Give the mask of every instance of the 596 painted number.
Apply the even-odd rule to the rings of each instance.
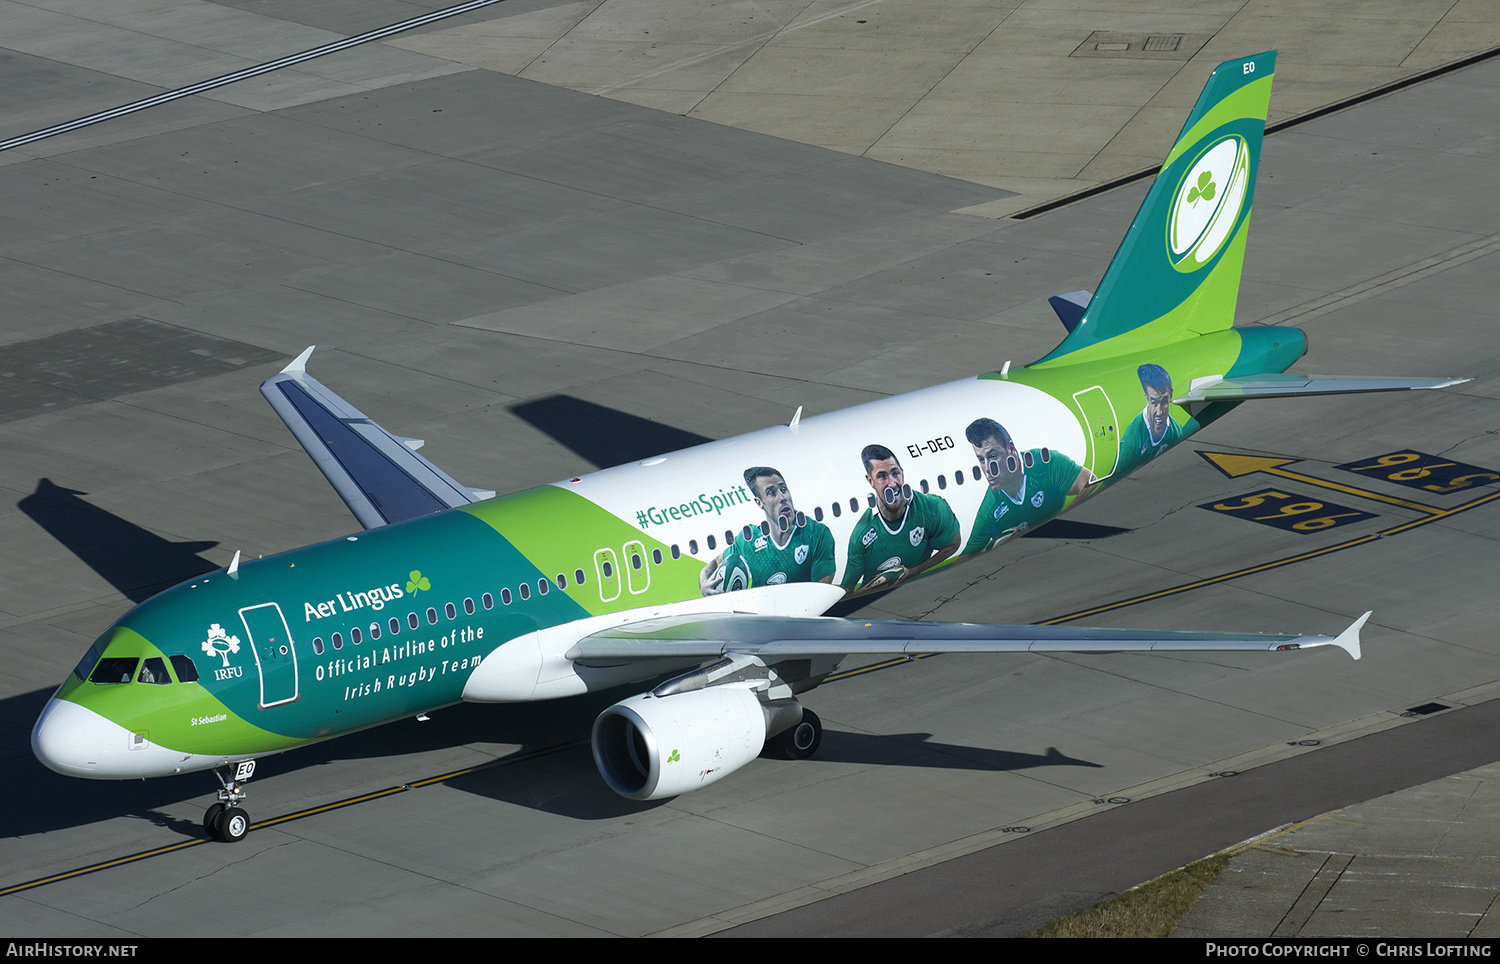
[[[1272,489],[1264,489],[1228,501],[1202,504],[1203,508],[1299,533],[1308,534],[1367,519],[1376,518],[1375,514]]]

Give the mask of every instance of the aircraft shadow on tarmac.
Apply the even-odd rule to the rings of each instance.
[[[1022,538],[1040,538],[1073,541],[1088,541],[1115,536],[1133,531],[1129,528],[1077,521],[1068,519],[1058,518],[1026,533]]]
[[[16,503],[19,509],[133,603],[139,604],[163,589],[219,568],[197,554],[217,546],[218,542],[172,542],[80,498],[87,493],[55,485],[49,478],[40,479],[34,492]]]
[[[645,802],[627,800],[606,789],[597,774],[588,746],[577,746],[551,757],[541,766],[500,767],[447,780],[450,787],[512,804],[580,820],[609,819],[672,804],[674,798]],[[931,742],[931,734],[920,733],[874,735],[825,729],[823,743],[812,761],[787,761],[763,752],[764,766],[809,767],[822,762],[854,763],[913,768],[1012,771],[1058,766],[1102,768],[1103,764],[1068,757],[1053,746],[1042,755]],[[616,693],[615,698],[627,695],[623,690]]]
[[[509,409],[519,417],[600,469],[606,468],[709,442],[713,439],[568,395],[558,394],[517,404]]]

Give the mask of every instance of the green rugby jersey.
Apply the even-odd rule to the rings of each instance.
[[[1169,416],[1164,434],[1160,440],[1153,443],[1149,431],[1146,412],[1142,411],[1139,416],[1131,420],[1121,437],[1119,457],[1115,473],[1122,475],[1151,460],[1164,452],[1183,437],[1181,426]]]
[[[959,524],[947,501],[937,495],[914,492],[898,531],[891,532],[876,509],[868,508],[855,525],[850,537],[847,567],[841,584],[846,590],[874,579],[879,572],[893,568],[909,569],[924,562],[934,553],[949,545],[959,534]]]
[[[831,531],[823,524],[807,517],[802,527],[796,529],[784,548],[778,548],[772,538],[761,533],[758,528],[751,528],[751,538],[747,540],[743,532],[737,534],[732,545],[724,550],[723,558],[727,563],[736,553],[748,564],[752,587],[793,582],[820,581],[832,575],[836,569],[834,541]]]
[[[1029,452],[1033,464],[1023,469],[1025,480],[1018,500],[989,488],[976,516],[969,540],[962,553],[966,555],[985,550],[1023,524],[1033,526],[1061,510],[1069,490],[1077,479],[1082,468],[1062,453],[1050,452],[1048,461],[1043,461],[1040,448]]]

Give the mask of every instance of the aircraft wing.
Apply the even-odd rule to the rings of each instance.
[[[634,660],[673,658],[706,660],[736,653],[774,659],[826,655],[911,655],[933,653],[1094,653],[1132,651],[1281,651],[1330,645],[1346,650],[1355,660],[1360,658],[1359,631],[1371,614],[1366,612],[1338,636],[1192,632],[1025,625],[1003,625],[846,619],[827,617],[785,617],[735,613],[690,614],[652,618],[601,631],[579,640],[565,655],[579,663],[616,663]]]
[[[310,346],[280,373],[261,384],[260,390],[366,530],[494,497],[495,492],[465,487],[415,451],[423,441],[395,436],[306,373],[305,365],[314,348]]]
[[[1187,393],[1173,399],[1173,403],[1181,405],[1194,402],[1235,401],[1254,399],[1444,388],[1469,381],[1465,378],[1422,379],[1418,378],[1336,378],[1314,377],[1292,373],[1227,378],[1215,376],[1193,379]]]

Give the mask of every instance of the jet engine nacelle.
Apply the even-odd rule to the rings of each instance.
[[[648,692],[623,701],[605,710],[595,721],[592,736],[593,754],[600,773],[611,788],[625,797],[640,800],[667,798],[707,786],[756,758],[767,740],[766,714],[754,689],[744,685],[721,685],[660,697]]]

